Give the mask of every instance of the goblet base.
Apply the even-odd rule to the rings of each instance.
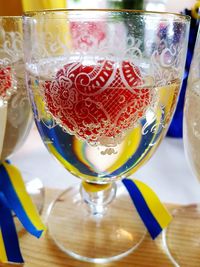
[[[131,201],[126,189],[122,186],[118,188],[116,196],[113,201],[109,204],[104,213],[98,214],[91,213],[89,208],[82,198],[80,193],[79,186],[75,186],[68,189],[59,195],[57,199],[50,205],[48,216],[48,227],[50,235],[60,249],[69,255],[79,260],[96,263],[104,263],[122,258],[135,250],[140,244],[144,238],[146,233],[146,230],[136,210]]]
[[[25,181],[26,189],[31,198],[39,213],[41,214],[44,206],[45,191],[42,183],[40,179],[36,178],[29,181]]]
[[[200,206],[196,205],[190,205],[185,207],[176,209],[173,213],[174,219],[167,229],[163,233],[163,239],[166,250],[170,258],[175,266],[187,267],[185,266],[195,267],[200,266],[200,210]],[[196,260],[190,260],[194,258]]]

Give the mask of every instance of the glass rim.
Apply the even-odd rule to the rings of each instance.
[[[48,9],[32,11],[27,11],[23,13],[22,17],[32,17],[38,14],[47,14],[63,12],[92,12],[105,12],[124,13],[128,13],[138,15],[138,14],[151,15],[155,14],[156,15],[160,15],[178,18],[183,20],[190,21],[191,19],[192,18],[188,15],[181,14],[177,13],[169,12],[149,11],[142,10],[124,9],[75,9],[59,8],[57,9]]]
[[[0,16],[0,19],[22,19],[23,17],[19,15],[20,16],[14,15],[15,16],[10,15],[12,16],[7,15],[5,16]]]

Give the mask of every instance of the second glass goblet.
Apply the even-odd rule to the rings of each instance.
[[[165,232],[164,239],[168,253],[173,260],[176,266],[189,266],[191,267],[200,265],[200,246],[199,248],[200,240],[200,207],[199,203],[195,203],[181,208],[174,209],[174,220]],[[189,75],[185,99],[183,127],[183,135],[185,154],[191,168],[195,177],[200,180],[200,104],[200,28],[199,28],[193,57]]]
[[[22,17],[11,17],[0,17],[0,164],[12,156],[20,148],[30,132],[33,122],[33,118],[25,84],[25,73],[24,60],[23,45],[22,22]],[[30,194],[39,211],[43,208],[44,194],[42,183],[34,179],[34,184],[30,178],[30,174],[28,173],[26,178],[27,187]]]
[[[104,262],[117,259],[134,250],[140,243],[144,236],[144,227],[126,194],[119,189],[116,196],[116,181],[131,174],[148,160],[158,146],[165,134],[175,107],[182,77],[186,52],[188,34],[189,18],[178,15],[131,11],[97,10],[52,10],[54,11],[31,12],[25,14],[24,21],[26,69],[27,73],[27,83],[37,126],[44,143],[51,154],[55,156],[69,172],[83,180],[81,187],[68,189],[52,204],[49,216],[49,230],[54,240],[62,250],[79,259],[94,262]]]

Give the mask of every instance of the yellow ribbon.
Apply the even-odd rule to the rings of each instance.
[[[191,13],[193,18],[198,19],[200,18],[199,10],[200,6],[200,0],[198,0],[193,7]]]
[[[2,236],[2,232],[0,229],[0,261],[4,263],[8,262],[8,260],[5,247],[4,245],[4,241]]]

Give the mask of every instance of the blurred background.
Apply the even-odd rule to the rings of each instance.
[[[7,1],[0,0],[0,15],[21,15],[23,11],[32,10],[44,9],[51,8],[65,8],[63,7],[72,8],[125,8],[142,9],[154,11],[180,12],[186,8],[190,9],[195,4],[196,0],[95,0],[91,1],[87,0],[5,0]]]

